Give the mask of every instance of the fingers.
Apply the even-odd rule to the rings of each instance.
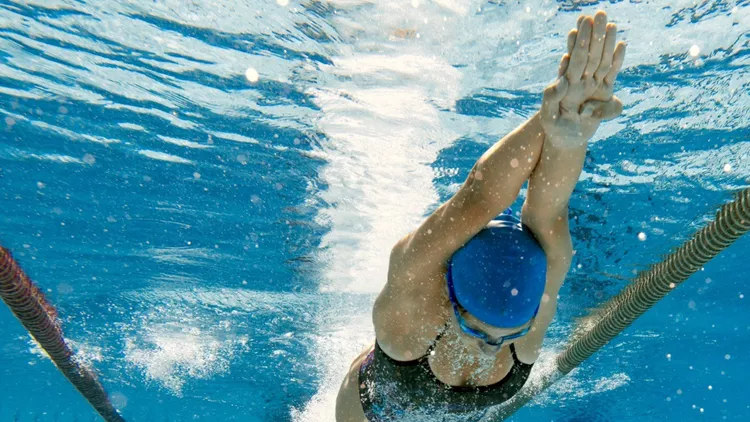
[[[567,43],[567,53],[568,55],[572,55],[573,49],[575,45],[577,34],[578,33],[577,29],[574,29],[569,32]]]
[[[614,52],[612,64],[611,68],[604,78],[604,82],[610,85],[614,84],[615,80],[623,65],[626,48],[626,44],[622,41],[617,44]]]
[[[602,113],[602,119],[606,120],[614,118],[622,114],[623,110],[623,105],[621,101],[618,97],[613,96],[612,100],[610,100],[605,108]]]
[[[622,102],[617,97],[613,96],[611,101],[604,101],[590,100],[585,102],[581,107],[581,112],[579,113],[581,117],[592,117],[596,119],[606,120],[614,118],[620,115],[623,109]]]
[[[597,109],[602,107],[603,104],[604,103],[596,100],[591,100],[586,102],[581,106],[581,110],[579,114],[583,117],[591,117]]]
[[[623,110],[623,106],[621,101],[617,97],[613,96],[611,100],[604,103],[602,107],[599,111],[598,117],[603,120],[607,120],[612,119],[620,115]]]
[[[559,103],[566,94],[568,86],[568,80],[564,75],[558,78],[556,83],[549,86],[544,90],[543,97],[543,109],[549,118],[556,119],[560,113],[560,108]]]
[[[609,23],[607,26],[605,41],[600,64],[594,75],[594,76],[597,81],[601,81],[608,74],[611,69],[613,56],[616,44],[616,36],[617,28],[615,24]]]
[[[605,39],[607,27],[607,14],[603,11],[598,11],[594,18],[593,29],[588,57],[588,61],[584,70],[584,75],[588,75],[593,76],[600,64],[602,57],[602,51],[605,44]]]
[[[589,46],[591,39],[593,20],[591,17],[585,17],[582,21],[578,29],[575,45],[571,54],[570,63],[568,67],[567,76],[570,82],[573,83],[579,82],[588,61]]]
[[[562,77],[565,73],[568,67],[570,59],[570,55],[569,54],[565,54],[561,60],[559,67],[558,76],[558,77]]]
[[[560,77],[555,84],[549,85],[544,91],[543,102],[560,102],[565,95],[567,91],[568,86],[568,82],[566,77]]]

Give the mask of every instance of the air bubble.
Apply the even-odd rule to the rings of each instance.
[[[110,394],[110,398],[111,402],[116,408],[120,409],[124,409],[127,406],[128,402],[128,397],[124,394],[121,392],[116,391]]]
[[[248,68],[246,71],[245,75],[248,81],[252,83],[254,83],[258,82],[259,78],[259,73],[253,68]]]
[[[63,294],[68,294],[73,293],[74,289],[71,285],[64,283],[62,283],[57,286],[57,289],[58,293]]]

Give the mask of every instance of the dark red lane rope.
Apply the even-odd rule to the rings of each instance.
[[[13,258],[7,249],[0,247],[0,296],[13,313],[50,357],[54,363],[63,374],[94,408],[106,422],[124,422],[124,420],[112,405],[104,389],[93,372],[76,360],[72,351],[65,342],[55,308],[48,302],[40,290],[26,275]]]

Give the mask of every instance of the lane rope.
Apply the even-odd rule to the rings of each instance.
[[[62,330],[55,308],[46,299],[40,290],[23,271],[6,248],[0,247],[0,296],[16,317],[48,355],[59,370],[93,407],[106,422],[124,422],[124,420],[111,403],[107,394],[94,372],[78,361],[64,339]]]
[[[506,419],[539,394],[582,363],[619,334],[655,304],[701,268],[750,229],[750,187],[737,193],[732,201],[722,206],[711,223],[699,231],[663,260],[638,274],[632,282],[619,293],[586,318],[593,322],[580,329],[569,341],[565,350],[555,358],[553,369],[536,380],[531,380],[513,397],[498,408],[490,420],[494,422]]]

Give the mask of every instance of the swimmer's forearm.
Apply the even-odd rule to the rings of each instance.
[[[560,260],[559,264],[567,270],[573,252],[568,223],[568,203],[582,170],[587,148],[586,144],[576,147],[561,147],[545,138],[540,158],[530,177],[526,199],[522,208],[522,219],[534,232],[544,249],[550,261]]]
[[[472,190],[476,188],[490,218],[500,213],[515,201],[521,188],[536,166],[541,153],[544,140],[544,135],[538,112],[529,119],[496,143],[481,156],[475,165],[470,176]]]
[[[527,197],[524,206],[524,218],[550,220],[567,213],[567,209],[570,197],[576,185],[581,173],[587,150],[587,143],[573,147],[561,147],[545,138],[539,159],[529,178]]]

